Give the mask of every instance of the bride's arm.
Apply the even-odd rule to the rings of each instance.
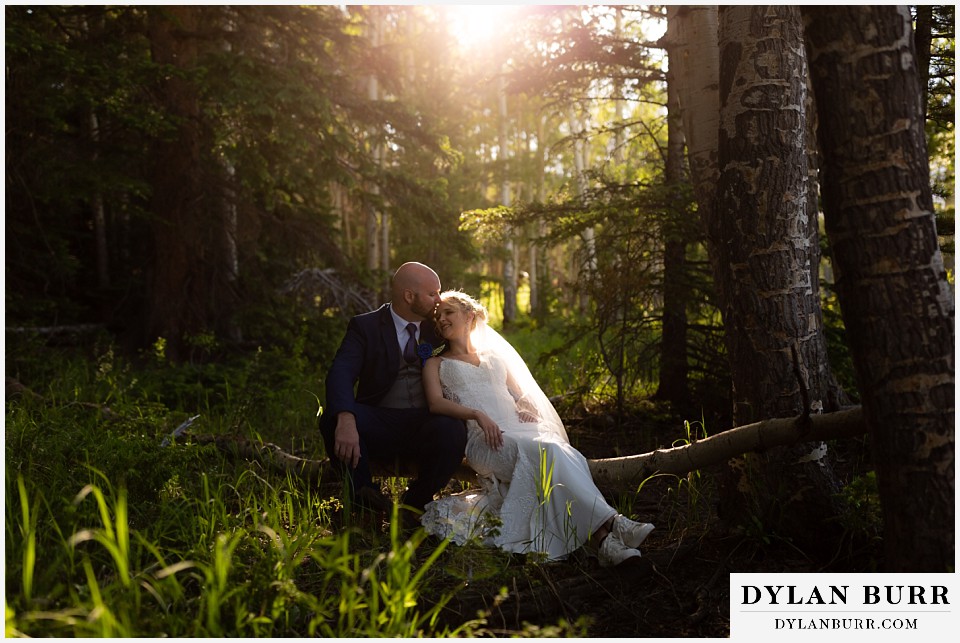
[[[422,381],[429,410],[435,414],[448,416],[464,420],[475,420],[485,435],[486,441],[492,449],[497,450],[502,446],[503,442],[502,432],[497,424],[485,413],[478,409],[473,409],[448,399],[443,396],[439,373],[439,368],[442,358],[438,357],[426,359],[422,371]]]
[[[525,396],[508,369],[507,374],[507,388],[515,402],[518,415],[521,422],[530,423],[538,422],[540,417],[535,406]]]

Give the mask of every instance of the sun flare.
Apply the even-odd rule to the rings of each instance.
[[[450,33],[454,36],[461,46],[467,49],[478,47],[495,40],[497,36],[505,27],[515,17],[522,5],[448,5],[443,8]]]

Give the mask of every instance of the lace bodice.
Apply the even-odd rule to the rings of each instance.
[[[507,387],[507,374],[505,364],[495,356],[484,356],[478,366],[459,360],[447,358],[442,360],[439,369],[439,376],[444,397],[469,408],[482,410],[503,428],[503,424],[508,424],[516,420],[516,409],[514,400]]]

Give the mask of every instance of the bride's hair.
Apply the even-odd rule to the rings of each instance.
[[[465,293],[451,290],[440,294],[441,301],[453,303],[465,313],[473,312],[476,316],[474,322],[474,328],[477,323],[488,321],[488,314],[486,309],[481,303]]]

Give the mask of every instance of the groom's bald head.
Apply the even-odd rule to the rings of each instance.
[[[400,266],[395,273],[391,282],[391,291],[392,305],[396,313],[410,321],[431,318],[436,307],[439,303],[440,281],[436,272],[424,264],[417,262],[407,262]]]

